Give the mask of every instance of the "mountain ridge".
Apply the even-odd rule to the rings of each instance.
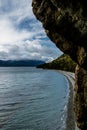
[[[20,67],[24,66],[27,67],[32,67],[40,65],[46,63],[44,61],[40,60],[0,60],[0,67]]]

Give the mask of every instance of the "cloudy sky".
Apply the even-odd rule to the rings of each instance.
[[[0,60],[9,60],[32,59],[37,59],[39,60],[50,61],[58,57],[61,53],[49,39],[47,38],[43,28],[40,22],[36,20],[35,16],[33,14],[31,4],[31,0],[0,0]]]

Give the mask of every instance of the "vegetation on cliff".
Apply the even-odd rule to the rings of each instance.
[[[71,57],[65,54],[61,55],[60,57],[53,61],[49,63],[46,63],[42,65],[40,65],[36,68],[42,68],[47,69],[45,68],[50,69],[55,69],[67,71],[74,72],[76,65],[76,63],[70,58]]]

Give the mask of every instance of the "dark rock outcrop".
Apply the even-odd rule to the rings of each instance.
[[[47,34],[50,38],[56,45],[59,48],[65,53],[70,55],[71,58],[78,63],[78,66],[76,70],[76,79],[74,105],[75,112],[77,124],[80,129],[82,130],[86,130],[87,128],[87,93],[86,95],[87,89],[86,91],[87,85],[87,43],[87,9],[86,5],[87,5],[85,0],[43,0],[33,0],[32,4],[33,8],[33,11],[37,18],[39,20],[42,22],[43,26],[44,27]]]
[[[74,103],[74,107],[76,118],[78,125],[78,127],[82,130],[87,130],[87,71],[86,71],[82,68],[78,66],[76,68],[76,73],[75,74],[76,78],[75,83],[75,90]]]

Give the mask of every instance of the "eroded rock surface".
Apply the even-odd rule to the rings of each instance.
[[[33,8],[33,11],[37,18],[39,20],[42,22],[43,26],[44,27],[47,34],[50,38],[56,45],[61,50],[65,53],[70,55],[73,60],[77,62],[80,67],[76,67],[79,69],[76,69],[76,78],[75,93],[75,97],[74,106],[77,123],[78,127],[82,130],[87,130],[87,5],[85,0],[43,0],[33,0],[32,4]]]
[[[87,128],[87,71],[86,71],[82,68],[77,65],[76,70],[76,75],[75,73],[76,78],[75,85],[75,95],[74,100],[75,100],[74,104],[74,108],[77,122],[78,122],[78,127],[82,128],[80,129],[82,130],[86,130]]]

